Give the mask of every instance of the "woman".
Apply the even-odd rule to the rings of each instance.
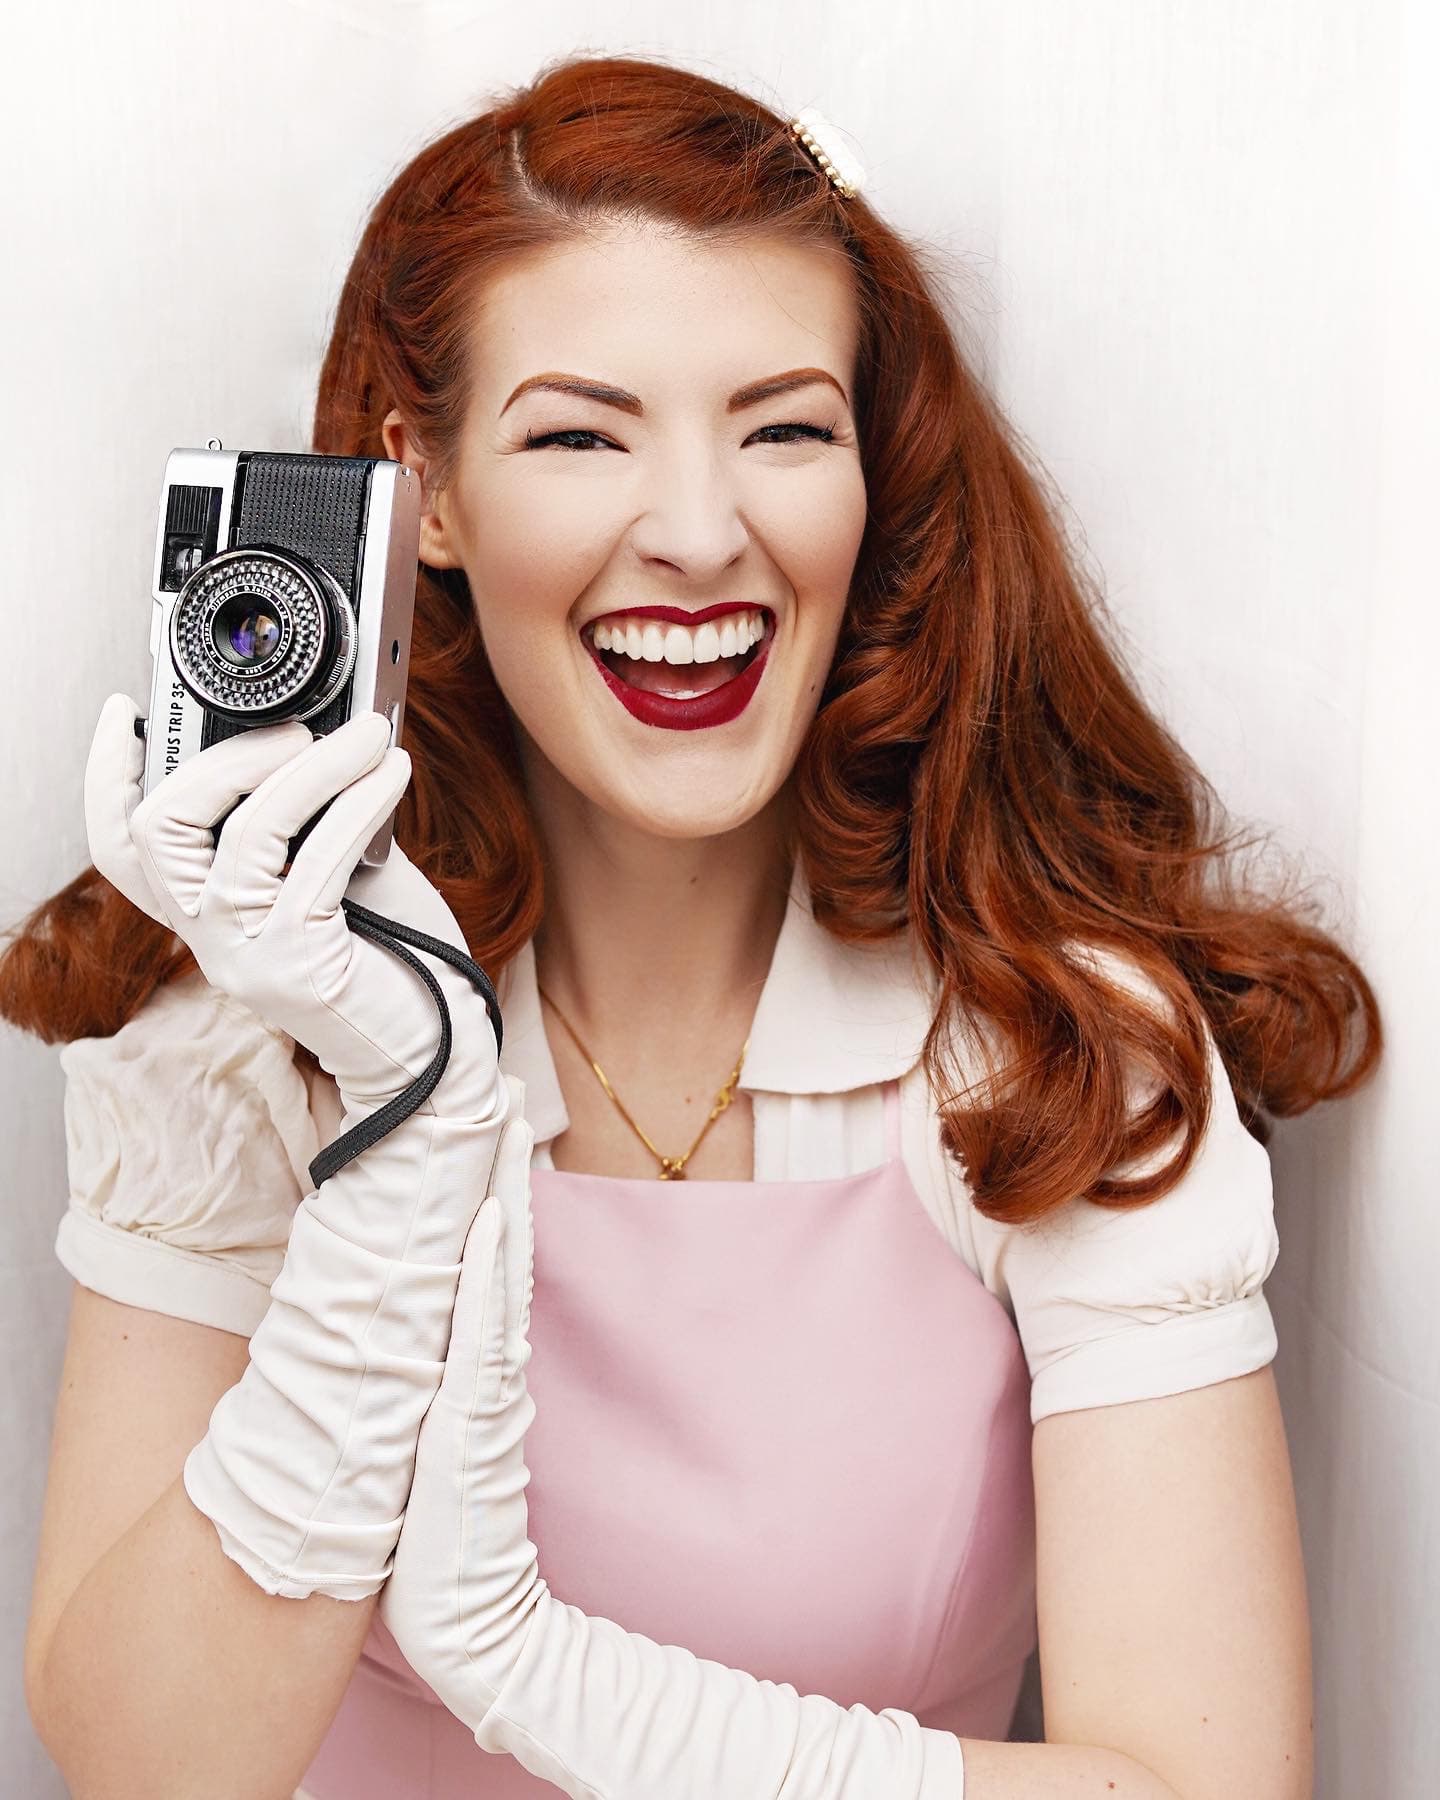
[[[1376,1065],[1381,1027],[1364,973],[1296,907],[1245,891],[1205,782],[1137,696],[1003,420],[961,357],[914,254],[783,121],[743,94],[657,62],[578,58],[422,151],[376,206],[347,279],[320,384],[314,449],[407,460],[426,488],[404,752],[366,718],[316,741],[294,722],[213,746],[139,803],[132,703],[107,701],[86,777],[93,869],[29,920],[3,963],[5,1016],[66,1047],[73,1196],[56,1248],[77,1283],[30,1628],[30,1706],[73,1790],[301,1792],[318,1800],[537,1793],[1037,1796],[1090,1783],[1129,1796],[1310,1792],[1309,1626],[1264,1285],[1277,1253],[1262,1121],[1353,1090]],[[497,978],[504,1028],[498,1060],[478,996],[437,961],[456,1019],[456,1064],[428,1106],[310,1191],[310,1158],[424,1067],[435,1035],[411,974],[344,932],[341,893],[460,945]],[[1047,1743],[1005,1741],[1038,1624]],[[368,835],[398,802],[392,861],[351,875]],[[329,799],[327,820],[281,878],[287,835]],[[447,1559],[466,1606],[433,1609],[433,1564]],[[534,1309],[522,1318],[526,1213],[534,1225]]]

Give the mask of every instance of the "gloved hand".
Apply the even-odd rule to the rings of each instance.
[[[444,1377],[421,1429],[408,1511],[378,1610],[408,1661],[487,1751],[508,1752],[533,1774],[578,1800],[911,1800],[963,1800],[965,1770],[960,1737],[926,1727],[902,1709],[851,1707],[719,1664],[584,1613],[550,1593],[528,1534],[523,1438],[536,1412],[524,1375],[534,1268],[528,1170],[534,1132],[522,1123],[501,1146],[495,1183],[467,1238]]]
[[[101,712],[85,776],[86,817],[92,861],[129,900],[182,937],[208,980],[310,1049],[337,1081],[346,1106],[370,1111],[408,1086],[434,1053],[439,1029],[435,1005],[422,983],[387,951],[350,931],[339,902],[345,896],[465,949],[464,939],[444,899],[395,844],[385,866],[356,868],[363,848],[398,803],[411,774],[408,752],[388,747],[389,725],[376,713],[362,713],[319,739],[296,720],[236,735],[190,757],[145,799],[139,798],[145,748],[133,731],[137,708],[126,694],[114,694]],[[431,1110],[458,1118],[491,1105],[496,1080],[492,1029],[459,1031]],[[443,962],[436,969],[453,1014],[479,1012],[477,997],[465,977]],[[290,837],[329,800],[329,809],[281,877]],[[225,822],[217,845],[209,828],[239,796],[250,795]]]
[[[440,1082],[420,1108],[322,1183],[297,1208],[285,1257],[241,1380],[221,1398],[183,1471],[188,1496],[215,1523],[223,1549],[268,1593],[361,1598],[384,1584],[403,1515],[419,1425],[440,1381],[465,1236],[486,1194],[507,1118],[518,1119],[524,1090],[500,1076],[493,1028],[482,997],[460,971],[428,958],[452,1015],[452,1053]],[[366,713],[318,739],[296,721],[236,735],[194,755],[142,800],[143,744],[134,736],[135,703],[116,693],[103,706],[85,774],[86,822],[94,865],[135,904],[183,938],[207,979],[310,1049],[338,1082],[348,1128],[405,1089],[432,1061],[441,1028],[433,998],[410,967],[349,929],[340,903],[346,893],[379,913],[465,950],[464,938],[442,897],[395,845],[383,867],[355,869],[361,853],[403,793],[411,767],[380,716]],[[283,876],[289,840],[330,801]],[[209,828],[239,800],[215,844]]]

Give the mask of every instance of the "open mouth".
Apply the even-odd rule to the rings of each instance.
[[[603,620],[586,625],[581,635],[589,654],[611,690],[632,715],[647,724],[677,729],[692,729],[724,723],[744,709],[759,682],[775,632],[774,615],[758,607],[692,629],[646,619]]]

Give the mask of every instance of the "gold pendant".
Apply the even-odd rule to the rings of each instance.
[[[677,1159],[662,1155],[661,1162],[660,1180],[685,1179],[685,1171],[683,1165],[683,1159]]]

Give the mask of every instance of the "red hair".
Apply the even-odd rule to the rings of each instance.
[[[978,1210],[1003,1223],[1034,1221],[1079,1193],[1109,1206],[1141,1205],[1166,1193],[1188,1166],[1209,1116],[1208,1024],[1251,1133],[1268,1142],[1263,1112],[1284,1117],[1350,1092],[1371,1074],[1382,1048],[1378,1005],[1364,973],[1296,898],[1266,895],[1240,874],[1214,791],[1141,698],[1110,636],[1103,605],[1072,563],[1040,475],[958,349],[919,257],[860,199],[840,199],[775,113],[728,86],[656,60],[567,58],[427,147],[397,175],[370,215],[344,285],[319,385],[312,442],[316,452],[384,457],[381,422],[396,407],[442,486],[453,463],[467,395],[467,338],[477,291],[508,260],[618,219],[647,218],[719,241],[762,230],[848,259],[861,323],[855,403],[869,510],[833,667],[793,777],[795,836],[819,922],[842,940],[875,939],[911,926],[939,981],[939,1006],[924,1050],[949,1152],[960,1160]],[[406,724],[414,774],[397,812],[396,838],[446,897],[477,959],[495,976],[535,930],[544,910],[543,874],[506,706],[485,657],[464,574],[420,567]],[[0,1015],[49,1042],[113,1033],[158,986],[195,964],[180,940],[131,906],[91,866],[16,926],[0,964]],[[1004,1059],[967,1087],[959,1046],[979,1018],[1000,1029]],[[1138,1000],[1075,947],[1118,952],[1163,1004]],[[1176,1155],[1142,1179],[1119,1180],[1116,1166],[1172,1143]],[[1131,1106],[1134,1070],[1150,1077],[1148,1106]]]

